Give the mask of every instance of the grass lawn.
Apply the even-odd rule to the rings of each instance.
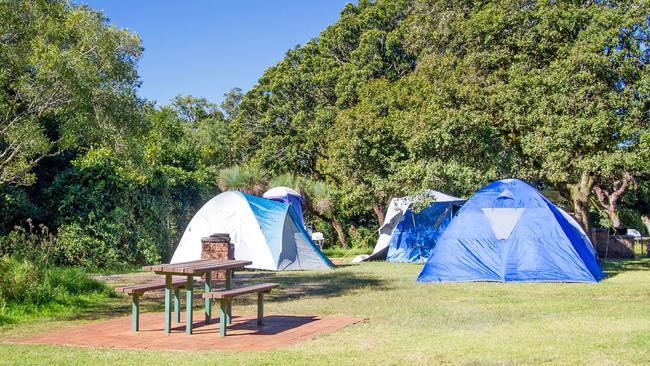
[[[114,350],[65,347],[0,344],[0,364],[171,364],[399,364],[519,365],[524,364],[564,365],[650,365],[650,259],[608,263],[604,266],[609,277],[598,284],[520,284],[482,283],[418,284],[414,281],[422,266],[379,262],[342,267],[330,272],[277,273],[269,275],[283,285],[283,290],[273,295],[266,305],[266,314],[292,314],[347,315],[368,317],[367,321],[289,348],[257,353],[209,352],[199,353]],[[106,298],[104,304],[59,317],[53,316],[0,326],[0,342],[12,336],[33,334],[57,327],[128,313],[129,301],[122,298]],[[254,313],[253,303],[235,306],[235,313]],[[147,302],[144,307],[150,310],[160,310],[159,302]]]

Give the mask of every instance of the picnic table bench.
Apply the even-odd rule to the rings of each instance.
[[[139,298],[146,292],[165,288],[166,284],[164,280],[160,279],[140,284],[117,287],[115,289],[116,292],[123,293],[132,296],[132,330],[136,332],[139,330]],[[171,285],[174,291],[174,313],[176,322],[180,322],[180,289],[186,287],[187,283],[187,278],[181,277],[172,278],[172,283]],[[200,281],[195,281],[195,285],[200,285]]]
[[[204,292],[208,293],[212,290],[211,277],[212,271],[225,270],[226,274],[225,279],[225,290],[231,289],[232,276],[235,269],[240,269],[253,263],[251,261],[208,259],[179,263],[154,265],[150,266],[144,266],[142,270],[149,270],[165,276],[165,309],[164,330],[165,334],[169,334],[171,327],[171,295],[173,287],[173,275],[186,277],[186,333],[191,335],[193,324],[193,299],[194,295],[193,286],[194,283],[193,278],[205,275],[204,286]],[[211,298],[206,298],[204,311],[206,324],[210,323],[211,319]],[[231,312],[229,306],[226,306],[227,318],[229,321]]]
[[[231,311],[232,299],[238,296],[254,293],[257,293],[257,324],[262,326],[263,318],[263,295],[278,287],[278,283],[260,283],[227,290],[212,292],[207,292],[203,294],[203,298],[207,300],[211,299],[215,299],[219,300],[220,324],[220,336],[226,336],[226,326],[231,323]]]

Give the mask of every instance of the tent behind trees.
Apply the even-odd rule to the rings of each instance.
[[[172,258],[171,263],[190,261],[200,259],[202,249],[201,238],[216,233],[228,233],[234,245],[235,259],[252,261],[250,268],[270,270],[299,270],[328,269],[334,266],[310,238],[290,204],[258,197],[235,191],[229,191],[220,194],[208,201],[196,214],[189,223]]]
[[[425,261],[434,247],[439,237],[449,224],[460,207],[464,203],[462,199],[432,190],[427,190],[421,195],[410,197],[393,198],[389,204],[383,225],[379,228],[379,238],[371,255],[356,257],[355,261],[384,259],[394,262],[411,262],[415,263]],[[420,211],[414,210],[413,204],[423,200],[432,200],[432,202]]]
[[[522,282],[597,282],[605,276],[598,263],[594,249],[586,234],[574,219],[547,199],[534,188],[518,179],[504,179],[490,184],[481,189],[468,200],[442,235],[418,278],[418,282],[477,281]]]
[[[278,186],[270,189],[265,192],[261,197],[272,200],[286,203],[291,205],[291,209],[294,212],[299,224],[303,227],[305,226],[304,221],[302,207],[304,200],[302,195],[296,191],[290,188],[282,186]]]

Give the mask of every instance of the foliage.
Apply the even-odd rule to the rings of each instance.
[[[303,46],[289,51],[284,60],[267,70],[259,84],[244,96],[235,127],[242,137],[238,150],[240,158],[277,172],[299,172],[327,180],[345,194],[340,198],[348,218],[373,209],[379,218],[390,197],[432,188],[459,195],[469,194],[492,179],[515,176],[554,187],[572,202],[577,217],[588,227],[589,198],[598,182],[619,179],[625,171],[637,177],[648,170],[648,62],[650,58],[648,4],[642,1],[582,2],[461,1],[417,0],[364,2],[346,6],[338,22]]]
[[[101,13],[68,2],[15,0],[0,3],[0,161],[0,251],[51,264],[106,268],[168,259],[193,213],[212,195],[231,188],[260,196],[267,188],[282,185],[296,189],[305,195],[305,219],[327,235],[327,246],[370,247],[390,198],[418,193],[428,188],[466,197],[491,180],[515,176],[560,194],[571,206],[578,219],[588,228],[594,216],[601,224],[650,225],[648,185],[650,154],[648,123],[650,7],[646,1],[632,0],[605,2],[565,1],[561,2],[402,0],[361,1],[343,7],[339,20],[304,45],[288,50],[283,60],[268,68],[250,91],[233,88],[219,105],[204,98],[179,95],[168,105],[160,106],[137,98],[138,76],[135,67],[143,49],[137,36],[110,25]]]
[[[31,169],[46,157],[58,155],[71,148],[82,146],[90,143],[122,150],[127,142],[124,137],[139,130],[138,106],[139,102],[135,94],[138,78],[135,67],[142,50],[139,39],[136,35],[107,25],[103,15],[86,7],[71,6],[59,1],[3,1],[0,5],[0,88],[0,177],[0,183],[31,184],[36,179]]]
[[[219,173],[218,178],[218,186],[222,191],[233,190],[238,190],[250,194],[260,196],[266,191],[267,184],[266,171],[250,167],[244,167],[237,165],[232,167],[222,169]]]
[[[41,224],[37,229],[29,218],[27,221],[27,229],[23,227],[18,226],[7,235],[0,237],[0,257],[8,256],[10,255],[30,261],[39,265],[46,265],[52,261],[52,256],[56,242],[56,238],[51,234],[46,226]]]
[[[35,310],[40,306],[58,302],[65,303],[76,296],[84,294],[97,293],[105,295],[112,293],[105,285],[89,278],[85,272],[80,269],[70,268],[45,267],[25,259],[6,257],[0,257],[0,313],[4,313],[17,306],[28,306]]]

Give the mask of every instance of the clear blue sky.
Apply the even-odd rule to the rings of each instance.
[[[164,104],[178,94],[204,97],[214,102],[221,102],[224,93],[234,87],[239,87],[246,91],[254,85],[265,69],[282,59],[286,51],[298,44],[304,44],[338,19],[340,11],[347,2],[357,3],[353,0],[205,0],[177,1],[155,0],[77,0],[76,3],[84,3],[95,9],[103,11],[112,24],[138,34],[141,38],[145,49],[139,65],[139,73],[143,84],[139,92],[142,97]]]

